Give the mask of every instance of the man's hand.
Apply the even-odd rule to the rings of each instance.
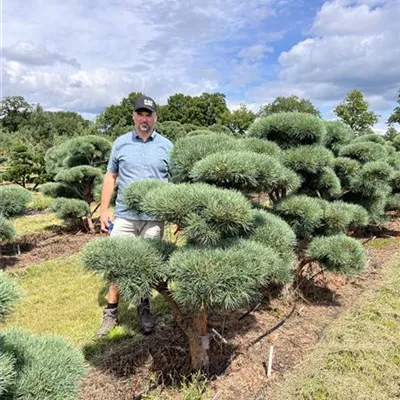
[[[108,232],[109,225],[109,221],[114,221],[114,218],[109,210],[110,202],[114,189],[115,182],[119,174],[110,172],[106,172],[103,179],[103,185],[101,195],[100,219],[101,225],[101,231]]]
[[[103,212],[102,211],[100,217],[101,227],[101,231],[106,232],[108,232],[109,224],[110,220],[112,223],[114,220],[111,213],[107,210]]]

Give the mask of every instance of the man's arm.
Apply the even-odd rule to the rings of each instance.
[[[101,223],[101,230],[107,232],[109,225],[108,221],[113,219],[112,215],[109,209],[110,203],[114,190],[115,183],[119,173],[106,172],[103,179],[103,183],[101,195],[100,219]]]

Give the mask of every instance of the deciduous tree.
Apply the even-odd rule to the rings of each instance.
[[[350,126],[353,131],[358,134],[362,134],[373,126],[374,124],[378,122],[378,115],[371,111],[369,111],[369,106],[367,101],[365,101],[362,91],[354,90],[347,94],[343,102],[334,109],[334,113],[345,123]]]

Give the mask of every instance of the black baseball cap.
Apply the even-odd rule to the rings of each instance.
[[[134,111],[142,110],[146,110],[150,112],[155,112],[157,111],[157,107],[155,101],[151,98],[147,96],[141,96],[135,100],[134,105]]]

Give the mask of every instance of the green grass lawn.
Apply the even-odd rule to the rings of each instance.
[[[80,265],[76,256],[71,257],[55,259],[8,274],[16,280],[22,293],[22,297],[15,310],[7,320],[5,327],[22,327],[36,333],[49,333],[63,336],[75,344],[82,345],[91,340],[101,318],[101,309],[98,303],[98,296],[104,285],[99,277],[84,270]]]
[[[35,233],[50,231],[56,227],[60,227],[64,225],[62,220],[56,217],[55,213],[46,213],[40,214],[26,215],[18,217],[13,218],[12,221],[18,237],[28,234]]]
[[[279,387],[268,388],[268,399],[283,400],[295,399],[308,400],[388,400],[400,398],[400,265],[400,258],[398,257],[390,265],[386,267],[383,279],[377,282],[377,286],[362,296],[354,307],[342,317],[329,329],[324,338],[315,349],[300,365],[287,375],[285,380],[279,383]],[[262,392],[257,399],[263,399],[266,393]]]
[[[99,276],[84,269],[79,261],[79,257],[75,255],[65,258],[53,259],[38,265],[31,266],[26,268],[8,272],[8,275],[16,281],[22,293],[22,298],[3,328],[14,327],[21,327],[35,333],[45,334],[49,333],[60,335],[75,344],[82,347],[94,342],[94,334],[102,321],[102,311],[106,303],[105,295],[107,291],[107,285]],[[135,307],[128,306],[125,302],[120,302],[119,312],[120,320],[120,326],[114,329],[109,335],[108,339],[116,339],[122,336],[134,336],[138,333]],[[160,296],[154,296],[152,307],[158,323],[169,322],[171,317],[168,307]]]

